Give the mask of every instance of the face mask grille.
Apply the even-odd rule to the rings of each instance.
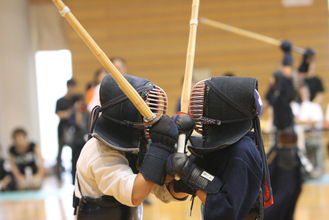
[[[158,114],[166,114],[167,110],[168,102],[167,96],[163,89],[156,85],[155,85],[153,89],[149,90],[145,101],[148,106],[153,113]],[[145,137],[148,141],[150,139],[149,134],[149,130],[147,129],[143,132],[145,132]]]
[[[200,118],[203,116],[204,105],[205,85],[204,80],[199,82],[193,87],[190,98],[189,111],[191,115],[192,115],[196,122],[195,130],[199,133],[202,134],[203,128]]]

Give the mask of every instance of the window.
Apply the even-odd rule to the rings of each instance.
[[[72,77],[72,65],[71,52],[67,50],[61,50],[57,51],[38,51],[35,56],[36,64],[37,83],[39,119],[40,127],[40,143],[39,144],[41,148],[42,154],[45,160],[45,168],[56,164],[56,159],[58,147],[57,134],[57,127],[59,122],[59,118],[55,113],[56,100],[65,95],[67,90],[66,85],[66,81]],[[68,160],[70,163],[71,155],[64,152],[69,149],[66,146],[63,150],[63,163]]]

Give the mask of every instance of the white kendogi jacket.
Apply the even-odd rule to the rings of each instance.
[[[98,198],[104,195],[113,196],[118,201],[123,204],[132,207],[136,206],[132,204],[132,194],[134,182],[137,175],[133,173],[132,169],[129,167],[129,163],[125,155],[125,153],[111,148],[95,138],[91,138],[84,146],[77,162],[77,173],[76,178],[78,178],[75,182],[75,194],[78,198],[82,198],[78,186],[78,180],[79,182],[83,196],[89,196],[94,198]],[[173,201],[178,201],[170,193],[167,188],[168,183],[161,186],[155,185],[152,192],[156,197],[165,203]]]

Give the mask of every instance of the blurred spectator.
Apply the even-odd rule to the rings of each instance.
[[[301,138],[304,138],[303,142],[305,143],[305,150],[310,160],[314,167],[313,171],[305,176],[307,178],[316,178],[320,176],[323,172],[324,167],[323,162],[322,134],[323,112],[321,105],[324,95],[325,90],[321,78],[315,75],[315,70],[316,62],[315,58],[316,54],[314,50],[310,48],[307,48],[304,53],[299,67],[298,69],[300,77],[302,81],[309,90],[305,92],[301,92],[301,112],[298,118],[300,124],[303,124],[299,126]],[[323,125],[326,127],[326,124]]]
[[[110,59],[114,66],[118,69],[121,74],[128,74],[128,71],[126,62],[123,58],[119,57],[114,57],[110,58]]]
[[[320,104],[311,102],[310,97],[310,92],[306,87],[302,87],[302,92],[300,92],[303,101],[295,113],[296,121],[299,125],[300,124],[304,125],[307,130],[315,128],[316,129],[322,129],[322,125],[324,120],[324,116],[322,108]]]
[[[16,183],[14,178],[10,170],[10,166],[4,158],[2,158],[1,151],[1,147],[0,150],[0,191],[10,191],[15,189],[16,187]]]
[[[78,159],[83,146],[86,142],[88,137],[88,122],[89,114],[86,110],[86,106],[84,102],[84,97],[81,95],[77,95],[72,98],[73,106],[73,114],[72,114],[74,121],[74,128],[75,128],[73,140],[72,145],[72,171],[71,169],[72,175],[72,181],[74,185],[75,179],[76,167],[76,163]]]
[[[321,105],[310,101],[310,94],[308,88],[304,87],[300,90],[300,95],[303,101],[300,105],[295,103],[294,112],[297,126],[299,146],[306,154],[313,167],[309,172],[303,174],[305,178],[318,178],[323,173],[324,167],[324,162],[322,144],[322,127],[324,119],[323,111]]]
[[[310,101],[315,103],[322,104],[321,103],[323,99],[325,89],[324,88],[322,80],[317,76],[315,74],[315,68],[316,64],[315,57],[316,54],[314,50],[310,48],[307,48],[304,53],[302,59],[299,69],[300,75],[305,82],[309,89],[310,93]]]
[[[97,78],[97,82],[98,84],[94,87],[93,92],[93,94],[87,105],[87,108],[88,112],[91,112],[93,108],[97,105],[100,105],[99,92],[100,85],[101,81],[108,72],[107,71],[105,68],[100,68],[96,73],[96,75],[99,70],[100,72]],[[127,74],[127,68],[126,61],[122,58],[118,57],[114,57],[109,60],[113,63],[113,64],[118,70],[121,74]],[[87,97],[86,100],[90,98],[88,97]]]
[[[10,164],[12,172],[17,182],[17,189],[19,190],[36,189],[40,189],[44,175],[43,159],[41,153],[40,149],[34,142],[29,142],[27,138],[27,134],[25,130],[21,128],[16,128],[13,132],[12,136],[14,143],[10,148],[9,153],[10,151]]]
[[[86,93],[85,100],[86,105],[88,105],[92,99],[94,95],[95,91],[95,87],[100,84],[103,78],[107,73],[107,71],[103,66],[96,71],[94,75],[94,79],[92,83],[91,83],[89,88],[88,88]]]
[[[56,168],[56,175],[59,181],[60,179],[61,181],[61,174],[64,170],[63,166],[62,165],[61,154],[62,156],[62,150],[65,145],[70,146],[72,142],[73,138],[74,127],[71,127],[74,125],[74,121],[72,121],[72,116],[73,112],[72,107],[73,107],[72,98],[75,94],[75,90],[76,82],[73,80],[75,79],[71,79],[67,81],[67,93],[61,98],[57,100],[56,105],[56,109],[55,111],[58,116],[60,120],[58,127],[58,148]]]

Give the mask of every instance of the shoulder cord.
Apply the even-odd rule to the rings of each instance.
[[[76,172],[76,182],[78,185],[78,187],[81,197],[82,198],[78,198],[75,194],[75,191],[73,191],[73,201],[74,215],[77,215],[77,207],[79,206],[80,200],[81,199],[82,199],[83,195],[82,194],[80,185],[78,177],[78,175]]]
[[[194,203],[194,200],[196,196],[196,191],[199,189],[194,188],[191,196],[191,203],[190,212],[190,216],[191,216]]]
[[[263,162],[263,171],[262,188],[264,200],[264,204],[265,208],[273,204],[273,196],[270,178],[270,176],[267,159],[265,152],[262,135],[260,127],[260,121],[258,117],[255,117],[254,121],[255,137],[255,141],[258,149],[261,155]]]
[[[101,107],[98,105],[96,105],[92,110],[89,118],[88,125],[89,129],[88,127],[88,140],[92,138],[92,133],[94,129],[94,127],[99,116]]]

